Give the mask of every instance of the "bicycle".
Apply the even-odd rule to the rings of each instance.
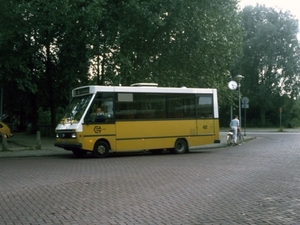
[[[236,145],[234,141],[233,132],[231,129],[227,134],[227,142],[228,146],[231,146]],[[243,143],[244,143],[244,137],[240,129],[238,129],[237,140],[237,144],[240,145]]]

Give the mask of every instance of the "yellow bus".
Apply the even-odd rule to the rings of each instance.
[[[56,140],[54,145],[63,149],[72,151],[74,155],[82,157],[88,152],[92,153],[94,157],[101,158],[107,157],[111,153],[126,152],[149,151],[153,153],[160,153],[165,150],[173,153],[180,154],[189,152],[189,147],[215,143],[219,143],[219,123],[217,89],[189,88],[159,87],[154,83],[138,83],[130,86],[85,86],[76,88],[72,90],[72,99],[56,129]],[[96,114],[97,111],[102,111],[101,115]]]

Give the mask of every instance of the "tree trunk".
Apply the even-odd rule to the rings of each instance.
[[[260,115],[261,127],[265,127],[266,125],[266,110],[262,108],[260,110]]]

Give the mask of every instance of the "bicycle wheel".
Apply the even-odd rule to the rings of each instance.
[[[243,134],[239,133],[237,138],[237,142],[240,146],[243,142],[244,144],[244,138]]]
[[[227,137],[227,142],[228,146],[232,146],[233,144],[233,136],[228,134]]]

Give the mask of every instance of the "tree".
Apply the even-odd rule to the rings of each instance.
[[[298,98],[299,90],[299,46],[297,38],[298,28],[298,22],[289,12],[277,11],[275,9],[257,5],[256,7],[248,6],[243,9],[242,14],[242,22],[243,26],[246,31],[246,35],[243,49],[244,55],[237,64],[236,71],[240,71],[245,77],[242,90],[244,95],[248,96],[251,100],[251,110],[258,112],[262,126],[267,125],[266,115],[272,110],[277,112],[282,103],[282,96],[286,96],[292,99]]]
[[[95,21],[91,21],[88,16],[91,11],[93,11],[93,18],[100,14],[101,10],[95,13],[95,5],[101,4],[100,0],[92,4],[94,1],[87,2],[77,1],[67,1],[61,0],[49,1],[34,0],[26,2],[20,1],[7,1],[2,5],[5,9],[1,17],[0,39],[1,43],[0,54],[1,52],[1,72],[0,77],[2,81],[7,83],[14,87],[13,83],[17,83],[17,89],[23,92],[21,96],[26,96],[26,101],[23,103],[28,106],[20,108],[27,109],[26,114],[36,131],[38,123],[38,108],[41,107],[51,112],[51,120],[52,128],[54,128],[57,122],[56,117],[56,111],[59,105],[66,105],[69,101],[71,89],[77,86],[88,84],[89,55],[89,50],[86,46],[88,42],[88,38],[87,31],[93,26]],[[24,115],[24,111],[18,113]]]
[[[137,15],[122,22],[124,28],[130,24],[133,24],[141,29],[132,28],[127,31],[125,36],[120,39],[121,47],[121,55],[126,57],[130,64],[132,69],[129,69],[132,74],[131,78],[135,81],[147,79],[157,82],[165,86],[187,86],[210,87],[218,87],[228,69],[233,63],[240,51],[242,36],[242,30],[239,24],[239,18],[236,11],[236,1],[186,1],[182,0],[174,1],[153,1],[145,3],[143,0],[137,7]],[[132,6],[127,7],[134,10]]]
[[[228,70],[232,65],[241,51],[242,31],[240,24],[240,19],[237,12],[237,1],[202,1],[182,0],[174,1],[168,0],[164,1],[158,0],[149,1],[141,0],[133,1],[113,1],[107,2],[102,19],[97,25],[91,37],[95,61],[95,69],[99,83],[106,81],[116,85],[120,84],[127,85],[136,82],[146,81],[157,82],[162,86],[175,86],[222,87],[224,78],[228,75]]]
[[[237,10],[237,0],[222,1],[168,0],[155,0],[151,1],[143,0],[110,0],[61,0],[45,1],[39,0],[17,1],[1,0],[0,29],[0,80],[7,83],[10,91],[22,96],[22,110],[25,110],[34,126],[38,126],[37,113],[40,108],[51,111],[51,122],[53,129],[57,121],[56,116],[58,109],[66,107],[72,89],[78,86],[89,84],[121,85],[128,85],[135,82],[157,82],[162,86],[214,87],[219,89],[222,103],[226,101],[226,97],[222,97],[227,90],[228,71],[234,63],[241,50],[242,31]],[[12,100],[10,109],[20,107]],[[18,114],[24,113],[19,109]]]

